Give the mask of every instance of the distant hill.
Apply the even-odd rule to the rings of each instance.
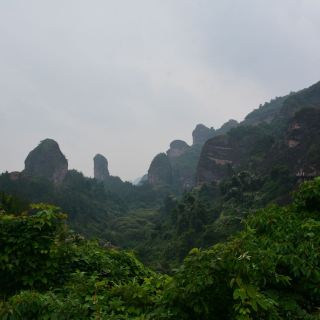
[[[280,163],[287,168],[293,176],[317,176],[320,172],[320,160],[317,156],[317,150],[320,150],[320,142],[319,138],[320,130],[319,114],[320,110],[320,82],[311,87],[289,95],[285,97],[275,99],[249,114],[239,126],[229,131],[224,135],[213,137],[206,142],[202,150],[197,170],[197,183],[212,182],[218,182],[230,176],[233,172],[245,169],[267,173]]]

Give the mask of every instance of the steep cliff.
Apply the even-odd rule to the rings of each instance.
[[[215,129],[211,127],[212,128],[209,128],[202,124],[198,124],[192,133],[193,141],[193,145],[197,144],[201,144],[202,145],[209,139],[214,136],[215,132]]]
[[[217,136],[208,140],[202,150],[197,170],[197,183],[201,184],[205,182],[220,181],[229,176],[231,172],[244,169],[267,175],[281,164],[283,170],[287,170],[288,175],[299,177],[312,177],[319,174],[320,160],[320,123],[319,115],[320,111],[320,81],[309,88],[272,100],[250,113],[241,124],[223,136]]]
[[[108,168],[108,162],[106,158],[102,155],[101,154],[97,154],[94,158],[94,178],[98,180],[99,181],[104,181],[110,176]]]
[[[240,167],[247,166],[254,168],[258,167],[259,162],[264,158],[267,152],[273,143],[274,139],[271,133],[262,126],[240,126],[224,135],[220,135],[208,140],[202,150],[197,170],[197,183],[200,184],[207,182],[218,182],[226,178],[230,177],[235,170]]]
[[[170,186],[172,182],[172,169],[171,164],[168,157],[165,153],[160,153],[153,159],[149,168],[148,173],[148,183],[153,186],[155,187]]]
[[[320,109],[306,108],[297,112],[290,120],[284,135],[271,149],[268,153],[264,167],[269,168],[278,164],[283,164],[287,167],[289,171],[297,177],[304,178],[311,178],[320,175]]]
[[[190,147],[185,141],[179,140],[173,140],[175,141],[171,142],[169,150],[167,152],[167,156],[170,158],[168,159],[173,159],[179,157],[189,149]]]

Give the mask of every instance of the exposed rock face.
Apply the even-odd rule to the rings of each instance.
[[[305,108],[296,113],[295,115],[289,123],[285,136],[282,143],[274,147],[271,151],[268,160],[273,163],[285,163],[289,170],[297,176],[300,177],[312,177],[320,175],[320,110],[309,108]]]
[[[240,170],[250,170],[267,176],[281,165],[287,171],[289,175],[304,179],[308,179],[320,175],[320,110],[315,108],[307,108],[301,109],[301,105],[300,110],[291,118],[285,122],[286,127],[280,132],[272,133],[265,131],[263,126],[241,126],[234,131],[230,131],[225,135],[217,136],[207,141],[202,150],[197,171],[197,184],[216,182],[231,176],[232,172]]]
[[[148,182],[153,186],[158,187],[170,185],[172,182],[172,169],[171,164],[168,157],[165,153],[159,153],[152,161],[150,167],[148,171]]]
[[[98,180],[99,181],[104,181],[110,176],[108,168],[108,162],[106,158],[102,155],[101,154],[97,154],[94,158],[94,178]]]
[[[215,129],[213,128],[209,128],[202,124],[198,124],[192,133],[193,139],[193,145],[197,144],[201,144],[202,145],[209,139],[213,137],[215,133]]]
[[[185,142],[181,140],[175,140],[170,144],[170,148],[167,152],[169,159],[173,159],[179,157],[183,154],[186,153],[184,152],[190,148],[188,144]]]
[[[64,179],[67,173],[68,169],[68,161],[62,153],[57,142],[51,139],[45,139],[33,150],[30,152],[25,161],[25,168],[23,174],[29,177],[38,177],[45,178],[51,181],[55,184],[60,184]]]
[[[197,181],[199,184],[207,182],[218,182],[228,176],[230,172],[230,168],[237,162],[237,151],[234,145],[228,135],[221,135],[208,140],[205,144],[202,150],[198,166],[197,175]]]

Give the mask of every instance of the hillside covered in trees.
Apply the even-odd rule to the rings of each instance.
[[[319,216],[320,194],[320,178],[304,184],[295,195],[292,204],[285,206],[270,206],[249,215],[243,222],[244,229],[229,240],[204,250],[193,249],[172,276],[157,273],[143,266],[132,254],[109,247],[105,244],[86,240],[70,231],[64,223],[66,216],[55,207],[43,205],[25,206],[13,197],[1,195],[0,234],[1,246],[0,257],[1,265],[0,269],[1,289],[0,316],[4,319],[190,319],[319,319],[320,293],[320,223]]]
[[[158,154],[152,161],[145,177],[136,186],[110,174],[107,159],[99,154],[94,157],[94,178],[89,178],[77,171],[68,169],[68,162],[56,141],[46,138],[26,156],[24,171],[18,172],[6,172],[0,175],[0,316],[5,319],[245,319],[319,319],[320,297],[320,240],[319,235],[320,179],[320,82],[308,88],[270,101],[252,112],[241,123],[231,120],[217,130],[199,124],[193,132],[193,144],[189,145],[180,140],[173,140],[168,151]]]

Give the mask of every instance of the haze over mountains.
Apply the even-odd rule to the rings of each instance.
[[[0,320],[320,320],[320,107],[320,0],[223,0],[138,0],[104,1],[71,0],[65,1],[11,0],[0,3]]]
[[[311,178],[320,174],[320,129],[319,125],[320,99],[320,81],[309,88],[274,99],[248,114],[241,123],[231,120],[218,129],[209,128],[201,124],[197,125],[192,134],[194,142],[190,145],[181,140],[173,140],[167,149],[154,156],[142,180],[135,186],[128,182],[124,182],[110,170],[107,155],[97,154],[93,157],[91,167],[95,179],[88,178],[76,170],[68,170],[68,162],[57,142],[51,139],[46,139],[30,152],[25,161],[25,169],[20,172],[3,173],[0,177],[0,190],[14,194],[28,201],[50,202],[60,206],[70,214],[70,223],[75,229],[88,236],[98,236],[109,240],[118,245],[127,247],[141,245],[140,237],[147,241],[150,230],[157,227],[158,211],[168,195],[179,196],[187,191],[191,192],[205,184],[212,186],[230,184],[238,175],[251,181],[260,181],[258,186],[251,186],[257,193],[261,193],[259,201],[252,199],[254,205],[259,206],[266,204],[270,201],[286,201],[290,191],[298,181]],[[140,227],[129,228],[134,235],[123,236],[118,223],[128,218],[133,219],[144,219],[148,231],[142,231]],[[215,190],[214,195],[210,201],[219,203],[226,196]]]
[[[165,153],[159,153],[152,161],[145,177],[141,178],[143,183],[148,183],[154,187],[167,187],[178,192],[190,189],[200,183],[218,181],[229,176],[228,170],[244,165],[246,167],[250,161],[249,158],[258,152],[260,158],[271,166],[270,162],[272,157],[267,158],[269,153],[281,148],[287,159],[292,158],[291,163],[296,174],[316,176],[319,169],[316,160],[312,165],[305,156],[307,154],[300,151],[300,156],[296,149],[307,150],[311,147],[306,141],[314,145],[317,134],[313,137],[308,138],[309,133],[317,122],[320,105],[320,81],[309,88],[282,97],[278,97],[262,105],[247,115],[241,123],[231,119],[215,131],[214,127],[209,128],[202,124],[198,124],[192,133],[193,141],[192,145],[188,145],[184,140],[173,140]],[[68,168],[68,161],[61,152],[57,143],[51,139],[45,139],[28,156],[25,161],[25,168],[23,172],[24,176],[47,178],[55,184],[61,184],[66,176]],[[94,158],[94,178],[103,182],[111,179],[108,166],[108,160],[102,154],[96,154]],[[289,151],[285,152],[281,144],[285,144]],[[265,155],[261,154],[260,148],[264,149]],[[273,162],[280,161],[276,155]],[[296,113],[302,109],[307,109],[302,113]],[[266,129],[263,125],[271,127]]]
[[[251,109],[275,96],[281,96],[308,86],[318,80],[320,45],[318,39],[320,7],[319,1],[271,0],[237,2],[233,1],[186,1],[182,0],[164,1],[98,1],[95,6],[87,1],[54,2],[34,0],[27,1],[2,1],[0,9],[0,36],[2,40],[0,54],[0,123],[2,132],[10,132],[8,138],[0,142],[3,157],[0,166],[0,171],[22,170],[25,156],[39,141],[48,137],[56,140],[68,156],[69,166],[92,176],[92,156],[99,152],[107,156],[111,172],[125,180],[131,180],[144,174],[155,154],[166,150],[173,139],[183,140],[191,144],[191,132],[198,122],[217,129],[231,117],[240,122]],[[130,157],[131,165],[127,167],[123,153]]]

